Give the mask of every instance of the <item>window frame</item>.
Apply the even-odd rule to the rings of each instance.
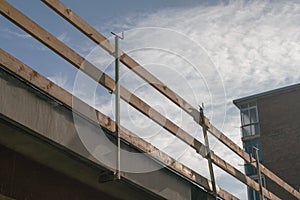
[[[252,193],[250,194],[252,198],[253,197],[252,199],[255,200],[259,200],[259,197],[258,199],[256,198],[256,194],[258,193],[260,192],[258,192],[253,189],[248,187],[249,190],[252,190],[247,194]],[[266,179],[264,175],[262,175],[262,183],[264,188],[266,188]],[[258,183],[258,176],[256,175],[250,177],[254,180],[254,181]],[[266,199],[265,197],[264,199]]]
[[[254,200],[260,200],[260,198],[256,199],[256,193],[260,193],[254,190],[252,190],[252,195],[253,193]],[[266,177],[262,176],[262,184],[265,189],[266,187],[266,183],[265,178]],[[257,183],[258,181],[258,177],[255,177],[254,179]],[[265,197],[262,199],[267,199]]]
[[[259,117],[258,112],[257,103],[255,102],[247,102],[249,103],[242,104],[240,107],[241,126],[241,132],[243,137],[251,136],[256,135],[260,135]],[[251,110],[254,109],[255,109],[255,117],[252,117]],[[249,119],[247,120],[250,122],[245,122],[245,117],[246,115]],[[254,119],[256,119],[255,121],[251,121]],[[245,128],[248,128],[248,131],[246,131],[247,129]],[[247,114],[245,112],[246,110]]]

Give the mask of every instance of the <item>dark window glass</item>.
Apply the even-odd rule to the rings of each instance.
[[[258,153],[259,157],[259,160],[262,161],[262,149],[261,145],[260,138],[254,138],[256,139],[247,140],[242,143],[244,143],[244,147],[245,151],[251,155],[253,156],[251,157],[255,157],[255,156],[254,152],[255,153],[253,149],[253,147],[257,147],[259,149]]]
[[[260,196],[259,192],[256,192],[255,190],[248,188],[248,190],[249,200],[258,200],[260,199],[259,196],[260,198],[259,194]],[[266,178],[262,177],[262,181],[263,187],[267,186],[265,184],[265,179]],[[257,177],[253,179],[256,180],[254,181],[258,182],[258,178]]]
[[[250,109],[250,117],[251,115],[250,119],[250,123],[254,123],[258,122],[256,110],[256,106],[255,108]]]
[[[250,103],[241,106],[241,115],[242,131],[242,135],[245,136],[249,136],[257,134],[260,134],[259,123],[257,109],[256,103]]]

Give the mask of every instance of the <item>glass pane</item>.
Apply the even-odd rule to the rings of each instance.
[[[251,135],[255,135],[255,124],[251,124],[253,125],[250,125]]]
[[[252,146],[248,144],[250,143],[246,142],[245,143],[245,151],[250,154],[252,154]]]
[[[258,154],[260,162],[261,161],[263,160],[262,155],[262,148],[261,143],[259,140],[257,143],[258,150],[259,148]]]
[[[250,124],[249,113],[249,111],[247,110],[243,110],[241,114],[242,114],[242,125],[245,125]]]
[[[250,136],[251,135],[251,131],[250,126],[244,126],[246,127],[242,127],[242,132],[243,136]]]
[[[242,130],[243,136],[248,136],[253,135],[260,134],[260,131],[259,124],[255,123],[256,124],[247,125],[242,127]]]
[[[258,123],[251,125],[251,134],[254,135],[260,134],[260,130],[259,125]]]
[[[250,190],[249,186],[247,190],[248,192],[248,199],[250,200],[251,199],[252,200],[253,198],[253,193],[251,188]]]
[[[255,124],[254,127],[255,125],[255,134],[260,134],[260,131],[259,124]]]
[[[257,108],[254,108],[250,109],[250,122],[253,123],[258,122],[257,114],[256,109]]]
[[[260,199],[260,195],[259,192],[255,192],[255,200],[259,200]]]
[[[256,106],[256,102],[251,102],[250,104],[249,102],[249,107],[251,107]]]
[[[250,164],[246,164],[245,167],[245,171],[246,175],[251,176],[252,175],[256,175],[257,173],[256,168],[255,168],[251,165]]]

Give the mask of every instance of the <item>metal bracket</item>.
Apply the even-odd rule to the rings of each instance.
[[[199,121],[200,125],[204,125],[205,124],[204,109],[204,103],[202,103],[202,106],[198,105],[199,107],[199,116],[200,114]]]
[[[111,34],[123,40],[124,38],[124,32],[120,33],[123,35],[121,36],[120,36],[117,34],[113,32],[111,32]]]

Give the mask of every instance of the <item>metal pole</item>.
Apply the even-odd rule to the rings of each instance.
[[[209,144],[207,133],[207,126],[205,125],[204,110],[204,106],[202,103],[202,108],[200,105],[200,123],[202,124],[202,128],[205,142],[207,156],[208,164],[210,175],[212,186],[213,192],[216,200],[217,200],[217,192],[215,178],[213,168],[211,156]]]
[[[115,116],[116,124],[115,122],[116,128],[115,126],[117,137],[117,159],[116,174],[118,181],[121,177],[120,172],[121,165],[120,144],[120,85],[119,78],[120,80],[120,75],[119,62],[120,64],[119,55],[119,38],[123,39],[124,36],[122,32],[122,37],[121,37],[116,34],[112,32],[111,32],[114,36],[115,34]]]
[[[259,149],[257,147],[253,146],[254,151],[255,149],[256,164],[257,168],[258,180],[260,191],[260,200],[263,200],[264,199],[263,192],[262,176],[261,175],[260,165],[258,151]]]

